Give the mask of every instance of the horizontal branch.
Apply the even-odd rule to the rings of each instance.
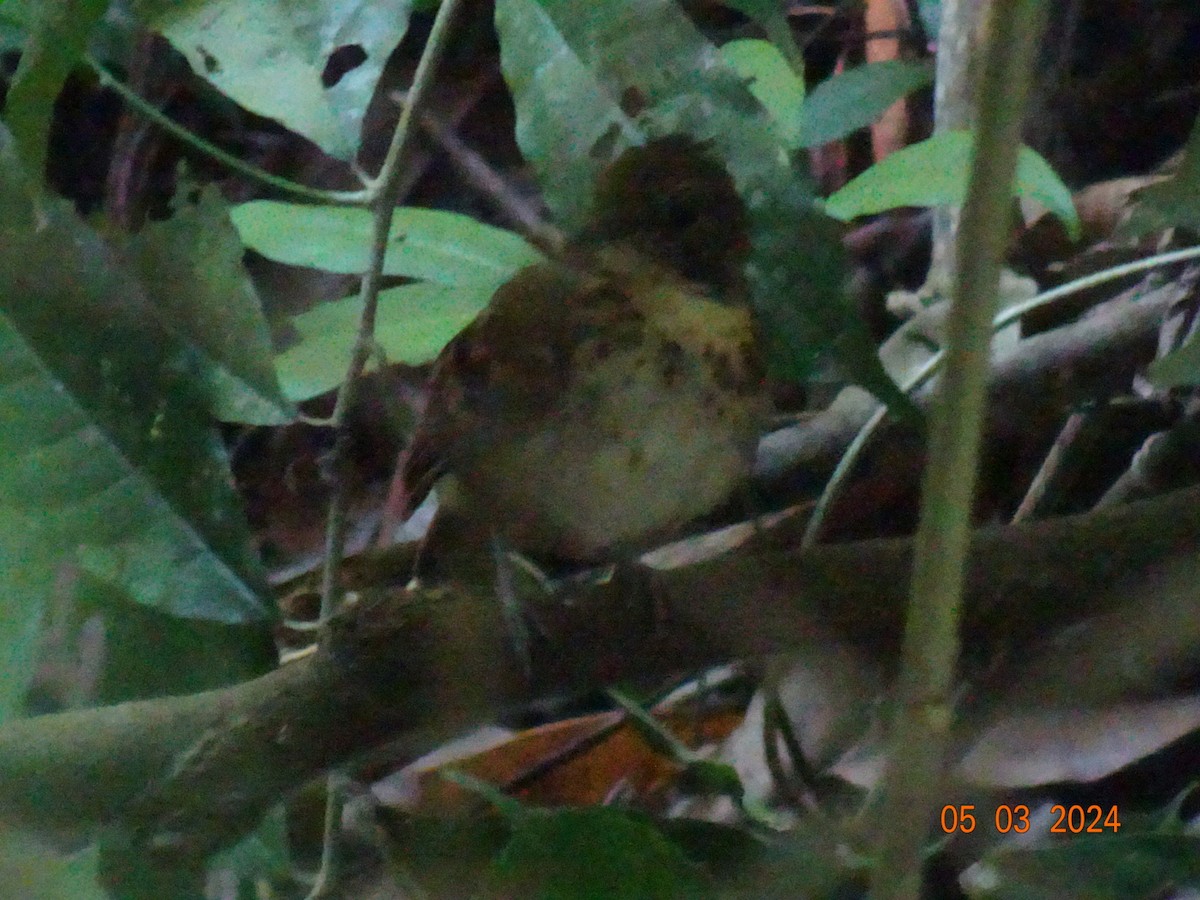
[[[136,834],[149,855],[194,861],[246,832],[269,806],[326,768],[342,764],[380,743],[399,739],[415,755],[460,729],[517,703],[615,680],[656,678],[726,660],[782,651],[822,634],[867,646],[882,659],[892,660],[898,641],[912,548],[907,538],[821,546],[807,552],[763,551],[670,570],[642,570],[540,605],[534,611],[545,638],[533,648],[535,678],[529,682],[509,646],[499,604],[464,593],[396,592],[361,601],[336,618],[316,652],[261,678],[222,690],[14,721],[0,727],[0,811],[20,824],[47,829],[118,823]],[[1098,600],[1117,579],[1133,577],[1165,559],[1194,554],[1200,543],[1200,487],[1152,500],[1044,522],[982,529],[974,536],[965,612],[967,643],[987,640],[1001,622],[1006,640],[1041,633],[1102,611]]]

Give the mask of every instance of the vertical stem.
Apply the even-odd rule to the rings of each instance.
[[[1021,125],[1044,16],[1042,0],[993,0],[978,108],[979,125],[969,187],[956,244],[957,267],[953,277],[952,305],[947,321],[946,362],[931,420],[929,459],[924,479],[921,521],[915,543],[914,573],[903,650],[903,663],[889,765],[884,777],[879,860],[872,883],[873,900],[915,900],[919,894],[923,845],[942,784],[943,759],[953,714],[952,692],[959,651],[960,605],[984,404],[991,331],[1003,254],[1006,248],[1013,179],[1021,136]]]
[[[373,349],[378,298],[390,229],[401,183],[401,163],[411,138],[414,113],[432,81],[432,74],[445,47],[450,24],[461,0],[442,0],[418,65],[380,172],[369,188],[373,226],[371,254],[368,266],[361,279],[359,295],[363,305],[358,331],[346,377],[339,390],[331,420],[336,433],[333,454],[334,481],[327,518],[325,556],[321,592],[321,620],[326,621],[336,612],[342,601],[340,570],[344,555],[348,518],[347,478],[349,462],[350,441],[345,419],[357,395],[361,375]],[[325,833],[320,872],[307,900],[332,896],[337,878],[337,852],[342,804],[338,777],[332,774],[327,782]]]
[[[334,487],[327,519],[325,557],[321,596],[321,616],[324,621],[336,610],[341,598],[339,572],[343,557],[347,525],[347,502],[344,484],[349,452],[349,437],[344,426],[347,412],[357,396],[359,380],[374,346],[375,324],[382,273],[401,177],[400,163],[411,139],[414,112],[432,81],[433,70],[444,49],[449,25],[461,0],[443,0],[438,10],[379,175],[372,184],[370,205],[373,221],[371,254],[368,267],[361,280],[359,296],[364,306],[346,377],[338,393],[331,421],[337,433],[333,453]]]

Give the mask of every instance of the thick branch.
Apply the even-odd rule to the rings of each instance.
[[[818,633],[855,641],[892,660],[898,641],[911,555],[911,541],[896,539],[822,546],[804,554],[777,550],[647,574],[640,592],[621,579],[535,611],[548,637],[535,651],[536,683],[527,683],[509,648],[499,604],[463,595],[400,594],[361,602],[338,618],[317,653],[261,678],[223,690],[11,722],[0,728],[0,809],[12,820],[44,829],[114,821],[132,828],[152,852],[191,859],[243,834],[271,804],[322,771],[386,740],[402,738],[415,754],[472,722],[538,696],[629,677],[654,678],[725,660],[781,651]],[[1158,499],[1047,522],[983,529],[974,537],[965,611],[966,647],[993,639],[999,623],[1007,640],[1047,631],[1101,611],[1097,599],[1120,576],[1134,576],[1156,562],[1200,547],[1200,487]]]

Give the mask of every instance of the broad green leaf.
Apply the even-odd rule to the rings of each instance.
[[[495,289],[482,281],[455,287],[431,283],[405,285],[381,291],[376,326],[376,340],[389,361],[419,364],[431,360],[452,337],[474,318],[490,299]],[[285,394],[295,401],[305,400],[337,387],[345,377],[356,335],[362,307],[360,299],[353,297],[321,305],[294,318],[292,322],[300,335],[300,341],[277,356],[276,366]]]
[[[837,226],[816,210],[809,180],[789,166],[788,155],[766,113],[713,47],[672,0],[615,0],[601,4],[577,0],[498,0],[496,17],[503,69],[517,108],[517,136],[523,152],[538,174],[548,203],[571,230],[583,223],[595,173],[630,145],[654,136],[683,132],[708,143],[726,163],[750,212],[752,255],[748,268],[755,305],[767,332],[771,367],[779,377],[806,379],[820,354],[835,355],[854,379],[891,404],[911,414],[914,409],[885,374],[866,331],[844,293],[845,261]]]
[[[34,175],[33,191],[38,193],[44,175],[48,140],[55,101],[68,75],[85,50],[89,33],[108,7],[108,0],[42,0],[24,10],[29,30],[19,64],[4,104],[4,120],[11,131],[20,157],[27,171]]]
[[[543,259],[539,253],[519,236],[458,214],[417,208],[400,208],[396,212],[384,266],[385,274],[428,280],[381,291],[375,338],[388,360],[418,364],[429,360],[487,304],[495,290],[519,269]],[[256,201],[233,209],[233,220],[247,246],[277,261],[347,273],[361,272],[367,265],[371,236],[371,217],[364,210]],[[322,305],[292,320],[301,340],[276,357],[276,369],[286,396],[294,400],[307,399],[337,387],[344,378],[358,328],[362,305],[356,297]]]
[[[815,86],[805,101],[800,114],[798,146],[813,147],[844,137],[874,122],[895,102],[914,90],[929,85],[933,79],[932,63],[890,60],[863,65],[833,76]]]
[[[951,205],[962,203],[965,196],[973,148],[973,134],[963,131],[953,131],[940,134],[892,154],[859,176],[827,199],[825,209],[833,217],[844,221],[898,207]],[[1014,191],[1017,196],[1035,200],[1061,219],[1073,239],[1079,235],[1080,223],[1069,190],[1045,160],[1028,147],[1022,147],[1019,155]]]
[[[241,241],[229,222],[226,206],[215,186],[203,189],[195,202],[180,200],[171,219],[150,223],[122,243],[124,251],[163,318],[180,337],[197,348],[204,367],[214,415],[223,421],[265,425],[287,423],[295,413],[281,392],[275,375],[270,332],[256,292],[243,267]]]
[[[323,3],[297,3],[286,0],[137,0],[134,11],[152,28],[159,31],[186,57],[193,70],[246,109],[278,121],[317,144],[326,153],[343,160],[353,159],[358,150],[364,116],[387,58],[407,31],[411,0],[333,0]],[[352,66],[331,85],[326,82],[345,65]]]
[[[609,807],[584,808],[525,812],[514,819],[511,841],[494,861],[489,880],[495,890],[488,893],[552,900],[602,900],[619,897],[625,900],[670,900],[704,895],[700,869],[688,861],[679,847],[667,839],[646,816]]]
[[[741,76],[749,80],[748,89],[763,106],[776,124],[783,142],[789,146],[797,146],[800,140],[802,107],[804,102],[805,85],[801,76],[794,72],[777,48],[769,42],[755,39],[734,40],[723,45],[720,50],[725,63]]]
[[[118,584],[138,602],[178,616],[236,622],[264,616],[265,583],[231,482],[224,447],[208,416],[196,352],[163,326],[137,279],[117,264],[109,247],[63,202],[49,199],[35,218],[9,134],[0,128],[0,397],[0,508],[45,526],[43,549],[56,564],[71,563]]]
[[[1179,225],[1194,231],[1200,231],[1200,116],[1194,123],[1180,164],[1174,176],[1167,180],[1147,187],[1138,193],[1137,202],[1128,221],[1119,229],[1121,234],[1128,236],[1140,236],[1149,232]]]
[[[455,213],[410,207],[396,209],[384,264],[384,274],[427,280],[445,285],[485,284],[497,287],[518,269],[542,259],[540,254],[520,236]],[[232,208],[231,218],[246,246],[276,261],[346,274],[361,274],[368,265],[372,234],[371,214],[365,210],[343,207],[292,204],[274,201],[255,201]]]

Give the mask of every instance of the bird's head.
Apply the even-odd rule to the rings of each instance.
[[[588,241],[628,241],[637,249],[689,279],[710,285],[723,293],[740,285],[749,246],[746,209],[726,168],[704,144],[684,135],[670,135],[627,150],[598,177],[589,222],[581,236]]]

